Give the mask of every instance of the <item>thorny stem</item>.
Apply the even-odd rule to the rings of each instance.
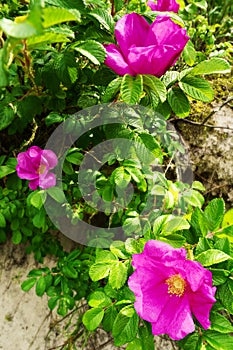
[[[23,40],[23,53],[25,62],[25,67],[27,71],[29,77],[34,87],[34,88],[37,92],[39,94],[38,86],[36,84],[34,78],[34,74],[31,63],[31,59],[28,53],[27,48],[27,44],[26,40]]]
[[[111,14],[113,18],[115,14],[115,11],[114,0],[110,0],[111,4]]]
[[[28,141],[27,141],[20,147],[19,151],[20,151],[25,147],[29,145],[34,141],[38,127],[38,123],[37,125],[35,118],[33,118],[33,125],[32,134]]]
[[[81,308],[86,306],[88,304],[86,303],[84,304],[83,304],[77,307],[73,310],[71,311],[66,315],[62,318],[53,323],[53,327],[57,325],[57,324],[62,322],[67,318],[73,314]]]

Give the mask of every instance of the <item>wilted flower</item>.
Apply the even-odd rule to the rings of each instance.
[[[147,3],[147,5],[152,9],[150,10],[157,11],[162,11],[160,12],[167,11],[171,11],[177,13],[178,13],[180,5],[174,0],[153,0],[149,0]]]
[[[133,76],[139,74],[150,74],[159,77],[163,75],[169,68],[175,64],[190,37],[186,36],[186,30],[173,22],[168,16],[157,16],[154,22],[150,26],[148,23],[140,14],[132,13],[123,16],[116,24],[115,29],[115,34],[118,45],[112,44],[105,45],[107,56],[105,62],[106,65],[120,75],[129,74]]]
[[[212,274],[198,262],[186,259],[186,252],[184,248],[176,249],[165,243],[154,240],[150,240],[145,244],[144,251],[140,254],[134,254],[132,264],[136,269],[130,277],[128,282],[130,289],[134,292],[136,299],[134,306],[140,317],[152,324],[152,332],[154,335],[167,334],[174,340],[179,340],[195,330],[195,326],[192,317],[193,314],[205,330],[210,326],[209,316],[212,305],[216,301],[214,297],[216,288],[212,286]]]
[[[55,186],[56,182],[56,178],[54,174],[49,172],[52,169],[56,166],[58,162],[56,154],[50,150],[43,150],[37,146],[32,146],[25,152],[19,153],[17,157],[17,162],[18,162],[16,167],[17,175],[22,179],[30,180],[29,183],[29,187],[33,190],[37,189],[38,186],[44,189]]]

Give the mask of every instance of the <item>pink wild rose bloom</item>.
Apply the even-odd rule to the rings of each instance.
[[[180,5],[174,0],[153,0],[155,1],[149,0],[147,3],[147,4],[151,9],[153,11],[160,11],[162,12],[167,11],[171,11],[177,13],[178,13]]]
[[[135,270],[129,278],[128,284],[130,289],[134,292],[136,299],[134,306],[139,316],[152,324],[152,333],[155,335],[168,334],[172,339],[177,340],[184,338],[188,334],[196,330],[192,316],[193,314],[205,330],[210,327],[209,313],[216,300],[214,297],[216,288],[212,286],[212,274],[198,262],[186,259],[186,251],[184,248],[176,249],[165,243],[154,240],[150,240],[145,244],[144,251],[140,254],[134,254],[132,264]]]
[[[55,174],[48,172],[56,166],[58,162],[56,154],[50,150],[43,150],[37,146],[32,146],[25,152],[19,153],[17,157],[17,164],[16,168],[17,174],[21,179],[29,180],[29,185],[30,189],[35,190],[38,186],[43,189],[49,188],[56,185],[56,179]]]
[[[104,63],[119,75],[130,74],[128,75],[134,76],[138,74],[147,74],[154,75],[158,77],[162,76],[169,68],[175,64],[189,39],[186,33],[186,29],[182,28],[177,24],[176,24],[167,16],[157,16],[155,21],[150,25],[141,15],[134,13],[124,15],[116,24],[115,29],[115,34],[118,45],[112,44],[105,45],[107,56]]]

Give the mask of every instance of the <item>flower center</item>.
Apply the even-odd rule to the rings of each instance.
[[[166,280],[166,284],[168,285],[168,293],[170,294],[174,294],[180,297],[183,296],[185,289],[186,283],[184,279],[182,278],[180,274],[176,274],[174,275],[173,275]]]
[[[42,164],[38,167],[37,172],[39,174],[43,174],[44,173],[46,169],[46,165]]]

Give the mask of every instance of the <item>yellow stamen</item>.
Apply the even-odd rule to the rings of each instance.
[[[43,174],[44,173],[46,169],[46,165],[42,164],[41,164],[37,170],[38,175],[39,174]]]
[[[185,290],[186,284],[185,280],[182,278],[180,274],[176,274],[174,275],[173,275],[166,280],[166,284],[168,285],[168,293],[170,294],[174,294],[180,297],[183,296]]]

